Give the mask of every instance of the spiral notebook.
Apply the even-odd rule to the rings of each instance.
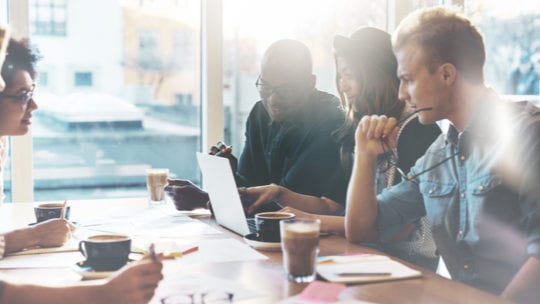
[[[326,256],[318,257],[317,266],[317,273],[323,278],[330,282],[343,283],[360,283],[407,279],[421,277],[421,272],[405,265],[386,256],[370,254],[362,254],[360,255]]]

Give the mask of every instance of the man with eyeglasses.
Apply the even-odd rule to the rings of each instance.
[[[253,107],[246,122],[245,145],[239,160],[236,175],[237,185],[246,187],[265,185],[273,183],[303,194],[318,196],[331,192],[335,202],[344,202],[346,184],[340,190],[328,191],[327,185],[336,169],[340,167],[338,146],[332,137],[332,132],[342,124],[344,115],[337,97],[315,89],[316,77],[312,72],[312,61],[309,49],[299,41],[286,39],[275,42],[266,51],[261,62],[261,72],[255,84],[261,98]],[[204,206],[209,197],[188,181],[171,181],[166,190],[172,195],[178,209],[191,209]],[[321,206],[326,210],[331,214],[341,213],[343,209],[342,205],[334,206]],[[280,206],[270,203],[251,213],[269,210],[279,210]]]
[[[427,124],[444,119],[450,120],[449,132],[441,135],[411,169],[406,180],[376,196],[373,185],[376,157],[383,152],[381,141],[392,141],[398,131],[395,119],[382,116],[363,117],[356,131],[355,162],[349,186],[345,225],[347,238],[353,242],[377,241],[390,243],[400,231],[422,216],[427,216],[438,251],[445,261],[452,278],[473,286],[518,302],[537,303],[540,296],[540,191],[540,109],[527,102],[502,102],[495,92],[484,84],[483,69],[485,54],[482,35],[470,21],[448,9],[437,7],[418,11],[405,18],[394,33],[393,46],[398,62],[398,74],[400,81],[399,97],[419,111],[420,123]]]

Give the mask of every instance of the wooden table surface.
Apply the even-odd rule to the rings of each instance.
[[[342,293],[341,299],[354,299],[377,303],[507,303],[500,298],[452,280],[447,279],[427,270],[420,269],[404,262],[405,264],[422,271],[422,278],[385,282],[351,285]],[[241,301],[241,303],[274,303],[280,300],[300,293],[308,284],[288,282],[284,276],[282,266],[282,256],[281,252],[260,251],[270,259],[264,260],[203,264],[198,264],[190,266],[182,266],[181,271],[206,274],[238,283],[248,289],[261,291],[270,296]],[[70,201],[71,211],[71,219],[75,221],[83,219],[90,215],[101,214],[105,217],[120,212],[124,208],[142,207],[147,204],[146,199],[138,198],[128,198],[124,199],[115,199]],[[23,226],[34,221],[33,203],[17,203],[13,204],[3,204],[0,208],[0,232]],[[320,239],[320,255],[328,255],[362,253],[381,253],[372,249],[347,242],[342,236],[325,236]],[[242,241],[242,237],[219,226],[208,216],[200,216],[199,219],[225,233],[215,235],[203,236],[199,238],[224,238],[231,237]],[[48,274],[52,275],[52,270],[46,269],[38,270],[2,270],[3,275],[21,275],[36,274],[42,283]],[[174,261],[166,261],[164,272],[171,268],[178,272],[177,267],[173,266]],[[174,208],[171,203],[170,208]]]

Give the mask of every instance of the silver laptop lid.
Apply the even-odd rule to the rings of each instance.
[[[213,210],[217,223],[241,235],[246,235],[250,233],[247,222],[231,168],[228,159],[225,158],[197,152],[197,159],[202,173],[203,181],[203,188],[209,195]]]

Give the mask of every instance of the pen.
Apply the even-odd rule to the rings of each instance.
[[[393,274],[390,272],[343,272],[341,273],[336,273],[336,275],[341,276],[389,276]]]
[[[154,243],[151,243],[149,247],[149,254],[151,258],[154,262],[158,262],[155,250],[155,246]]]
[[[65,200],[62,207],[61,213],[61,217],[59,218],[64,219],[65,219],[66,209],[67,204],[67,200]]]
[[[198,251],[199,247],[198,246],[194,246],[185,250],[177,252],[172,252],[164,255],[163,258],[164,259],[173,259],[178,258],[191,253]]]

